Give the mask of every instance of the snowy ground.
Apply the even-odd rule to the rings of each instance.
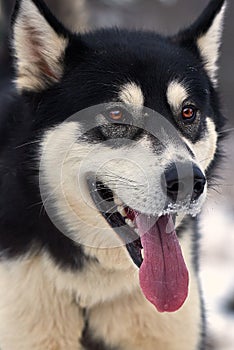
[[[201,227],[202,238],[201,245],[202,250],[201,265],[201,274],[206,303],[209,326],[209,331],[211,342],[211,350],[234,350],[234,180],[233,176],[234,170],[234,156],[233,151],[234,145],[233,141],[234,129],[229,138],[225,143],[225,149],[226,159],[221,163],[220,170],[223,179],[215,181],[220,184],[216,189],[203,211],[203,219]],[[232,311],[228,306],[232,300]]]
[[[216,350],[234,350],[234,312],[232,313],[227,308],[228,301],[234,297],[234,218],[233,213],[229,207],[225,207],[211,201],[204,211],[202,226],[202,232],[203,236],[201,245],[202,249],[201,274],[207,312],[209,332],[212,348]]]

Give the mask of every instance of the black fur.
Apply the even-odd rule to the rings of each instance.
[[[0,248],[4,258],[13,258],[32,250],[37,250],[46,249],[60,266],[67,267],[74,269],[80,269],[88,258],[85,258],[81,247],[75,244],[59,232],[56,227],[52,224],[43,208],[41,198],[39,193],[38,164],[36,153],[38,149],[37,142],[40,130],[33,128],[34,123],[28,110],[29,108],[27,104],[22,102],[22,99],[12,94],[5,103],[8,108],[8,113],[4,108],[1,115],[0,132],[1,137],[0,158],[0,189],[1,194],[0,199]]]
[[[89,328],[88,320],[87,320],[83,331],[81,340],[80,342],[82,346],[83,346],[85,350],[119,350],[116,348],[110,347],[106,345],[104,340],[100,339],[94,339],[93,334],[93,333]]]

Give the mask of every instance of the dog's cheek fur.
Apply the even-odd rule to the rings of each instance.
[[[40,189],[45,206],[53,222],[72,240],[79,244],[82,244],[85,254],[97,260],[104,269],[111,270],[125,270],[133,265],[125,247],[118,237],[99,212],[92,201],[87,186],[86,178],[87,174],[82,172],[82,162],[85,163],[91,154],[95,154],[96,147],[88,143],[77,143],[76,140],[80,133],[79,124],[68,122],[52,129],[46,133],[41,144],[40,175]],[[87,170],[97,171],[91,168]],[[52,194],[48,197],[48,193]]]
[[[13,26],[13,48],[15,57],[16,71],[17,76],[15,82],[19,91],[25,90],[30,91],[39,91],[51,84],[57,83],[60,79],[63,73],[63,56],[69,40],[55,32],[55,31],[45,19],[31,0],[22,0],[19,5],[18,11]]]
[[[60,229],[68,235],[78,243],[87,245],[100,247],[102,243],[95,240],[95,232],[97,228],[107,231],[110,230],[101,215],[90,202],[90,198],[85,177],[80,175],[80,168],[85,160],[93,149],[91,145],[87,143],[76,145],[76,138],[79,134],[79,126],[75,123],[64,123],[46,133],[41,144],[40,175],[40,186],[41,194],[48,212],[55,224],[59,224],[58,219],[62,220]],[[46,193],[51,193],[50,198],[46,199]],[[80,237],[79,231],[87,233]]]
[[[191,143],[189,140],[185,139],[183,140],[188,144],[189,148],[194,152],[195,158],[199,165],[203,170],[203,171],[207,171],[207,170],[214,159],[216,154],[218,143],[218,133],[217,133],[215,125],[212,119],[208,117],[206,121],[207,127],[207,129],[204,135],[200,140],[195,143]]]

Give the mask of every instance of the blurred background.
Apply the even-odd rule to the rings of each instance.
[[[220,90],[223,103],[223,113],[229,120],[224,132],[227,137],[223,146],[225,157],[217,172],[221,177],[214,181],[216,185],[210,194],[208,202],[203,212],[200,230],[202,234],[202,249],[201,274],[208,318],[208,339],[207,350],[234,350],[234,344],[234,175],[234,116],[232,112],[232,102],[234,87],[234,74],[232,70],[234,59],[234,3],[230,0],[227,12],[223,40],[222,55],[220,61]],[[207,4],[210,0],[46,0],[54,13],[73,31],[81,31],[91,28],[111,26],[117,26],[135,28],[153,29],[161,33],[170,34],[191,23]],[[12,63],[9,50],[9,30],[10,16],[15,0],[0,0],[0,108],[4,102],[4,98],[11,89]]]

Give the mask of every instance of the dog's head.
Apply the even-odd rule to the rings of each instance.
[[[85,34],[74,34],[65,29],[54,17],[41,0],[23,0],[18,2],[13,21],[13,42],[16,66],[16,84],[19,91],[26,100],[31,111],[31,130],[36,131],[40,141],[40,178],[41,192],[48,214],[61,231],[77,243],[84,245],[86,254],[97,258],[104,268],[124,270],[136,265],[141,267],[140,274],[141,286],[147,298],[155,304],[160,311],[173,311],[181,306],[187,294],[188,275],[173,224],[178,214],[198,215],[207,193],[207,176],[217,154],[218,131],[223,124],[216,90],[217,82],[217,66],[224,13],[226,4],[224,0],[211,1],[205,11],[191,27],[174,36],[163,37],[150,32],[111,29],[95,31]],[[152,279],[161,281],[152,286]]]

